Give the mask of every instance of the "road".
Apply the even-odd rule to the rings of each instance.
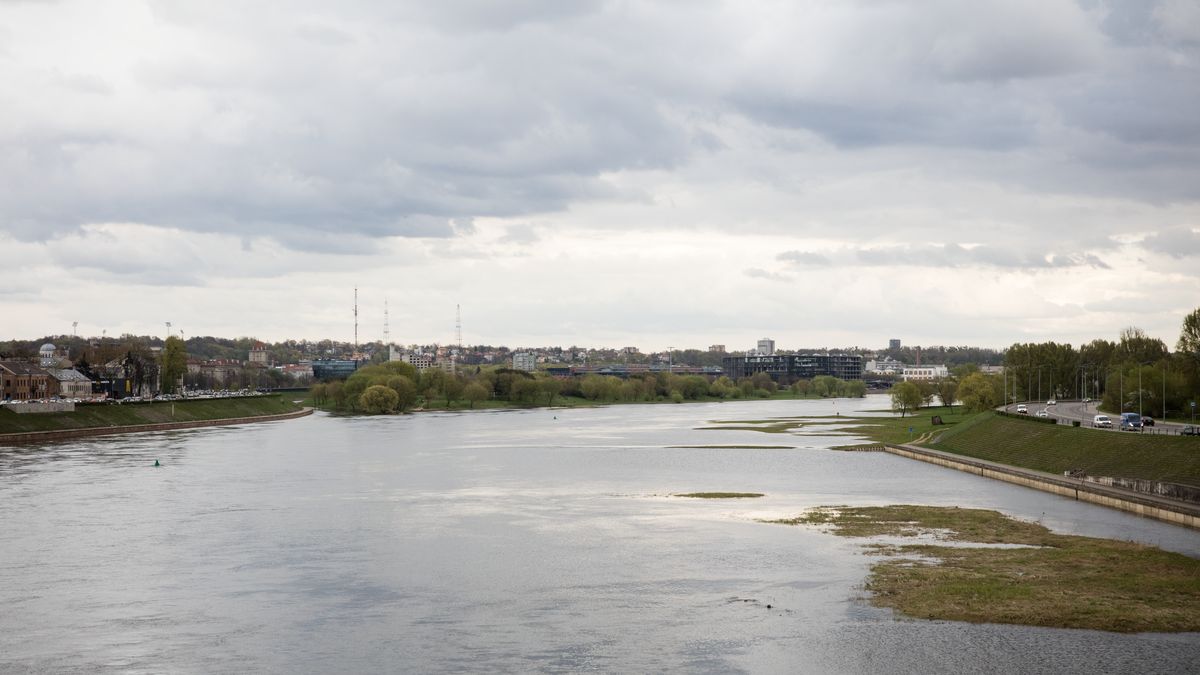
[[[1080,401],[1060,401],[1055,405],[1048,405],[1042,401],[1025,401],[1029,414],[1034,415],[1043,410],[1047,411],[1048,416],[1056,419],[1063,423],[1069,423],[1078,419],[1083,427],[1092,427],[1094,415],[1102,413],[1097,410],[1097,402],[1093,401],[1085,403]],[[1184,425],[1172,423],[1168,424],[1155,419],[1155,426],[1144,428],[1143,433],[1165,434],[1178,435]],[[1105,412],[1113,422],[1112,431],[1119,431],[1119,415]],[[1010,405],[1005,409],[1009,412],[1016,413],[1018,402]]]

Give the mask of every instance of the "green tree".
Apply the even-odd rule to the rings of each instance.
[[[174,393],[180,380],[187,371],[187,355],[184,341],[176,336],[171,336],[166,339],[162,359],[162,393]]]
[[[460,377],[452,376],[445,380],[443,384],[443,393],[445,397],[447,407],[449,407],[457,400],[462,397],[466,384]]]
[[[408,408],[415,404],[418,396],[416,384],[409,377],[402,375],[394,375],[386,379],[386,386],[394,391],[397,396],[397,408],[403,412]]]
[[[1176,350],[1200,361],[1200,307],[1187,314],[1182,323],[1181,333],[1176,346]]]
[[[399,405],[399,397],[393,389],[387,386],[379,385],[372,385],[364,391],[360,398],[360,407],[366,412],[373,414],[381,414],[394,412]]]
[[[991,409],[999,405],[1002,394],[998,393],[993,379],[982,373],[975,373],[968,376],[958,385],[956,395],[966,409],[972,412],[980,412]]]
[[[904,381],[893,386],[890,392],[891,400],[891,406],[893,411],[900,412],[903,418],[909,412],[913,412],[920,408],[923,398],[920,388],[913,381]]]
[[[537,382],[543,397],[545,397],[547,407],[553,405],[554,398],[558,395],[561,389],[561,382],[553,377],[546,377]]]
[[[942,405],[952,407],[956,399],[958,383],[954,378],[942,378],[934,383],[934,388],[938,397],[941,401]]]
[[[478,382],[473,382],[465,386],[463,393],[463,397],[470,403],[470,407],[473,409],[476,403],[488,399],[489,395],[487,388]]]

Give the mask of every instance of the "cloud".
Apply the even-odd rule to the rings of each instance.
[[[806,251],[793,250],[781,253],[776,256],[777,260],[803,266],[826,266],[830,264],[830,259],[826,256],[818,253]]]
[[[903,266],[958,268],[981,267],[992,267],[1031,270],[1073,267],[1090,267],[1109,270],[1108,264],[1092,253],[1038,253],[1014,249],[980,245],[967,247],[956,244],[927,244],[923,245],[896,245],[848,249],[858,263],[869,266],[882,266],[886,265]]]
[[[1142,247],[1150,251],[1177,258],[1200,257],[1200,233],[1191,228],[1181,227],[1153,234],[1145,238],[1142,243]]]
[[[785,282],[793,281],[794,279],[788,275],[769,271],[759,268],[749,268],[744,271],[744,275],[750,278],[757,279],[762,279],[770,281]]]

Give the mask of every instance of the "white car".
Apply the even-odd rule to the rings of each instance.
[[[1097,428],[1112,428],[1113,425],[1111,419],[1106,415],[1100,414],[1093,417],[1093,426]]]
[[[1049,417],[1048,412],[1044,409],[1037,412],[1036,416],[1041,418],[1045,418]]]
[[[1051,399],[1046,402],[1047,407],[1048,406],[1052,406],[1056,405],[1056,401],[1055,399]]]
[[[1027,406],[1024,404],[1018,404],[1016,410],[1019,413],[1023,414],[1027,414],[1028,412]]]

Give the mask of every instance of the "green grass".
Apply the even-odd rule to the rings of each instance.
[[[255,397],[130,404],[77,405],[74,412],[38,414],[16,414],[5,406],[0,406],[0,434],[24,432],[119,426],[271,415],[296,411],[300,407],[291,401],[299,396],[273,394]]]
[[[1200,438],[1114,432],[1062,425],[1039,424],[983,412],[968,422],[951,428],[927,446],[935,449],[986,460],[1058,474],[1079,468],[1090,475],[1143,479],[1200,486]]]
[[[936,544],[872,545],[871,551],[887,557],[873,565],[866,587],[871,591],[871,602],[917,618],[1102,630],[1118,632],[1188,632],[1200,630],[1200,560],[1135,543],[1051,533],[1039,524],[1014,520],[993,511],[925,506],[889,506],[885,507],[823,507],[794,519],[769,522],[827,526],[837,535],[853,537],[930,535],[941,540],[987,544],[1018,544],[1024,548],[951,547]]]
[[[784,445],[763,445],[741,444],[725,444],[723,445],[681,445],[665,446],[670,449],[796,449],[796,446]]]
[[[693,493],[682,493],[671,495],[678,497],[705,499],[730,499],[753,498],[764,497],[763,493],[722,492],[721,492],[697,492]]]

